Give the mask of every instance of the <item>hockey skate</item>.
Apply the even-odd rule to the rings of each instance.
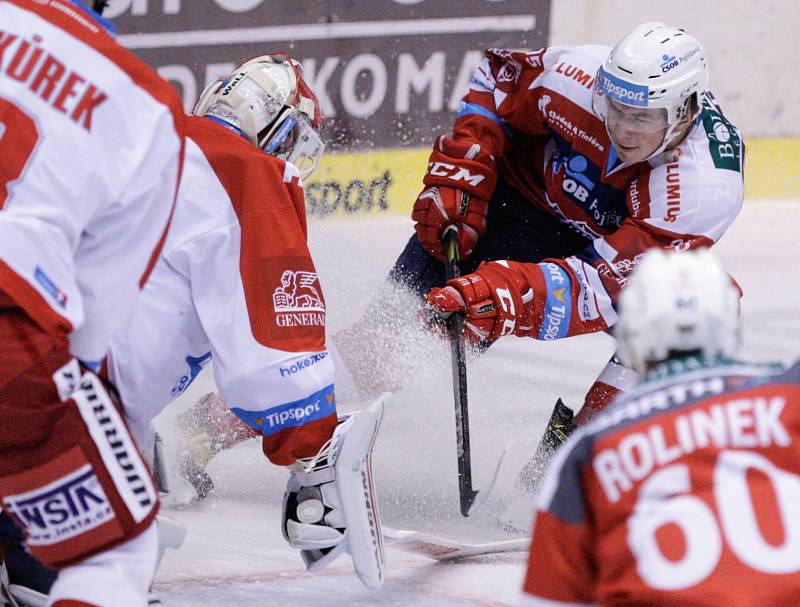
[[[383,415],[384,405],[389,395],[384,394],[365,410],[342,417],[331,439],[316,456],[298,462],[289,468],[291,473],[284,498],[282,531],[291,547],[301,550],[302,559],[309,571],[318,571],[346,552],[350,554],[357,575],[368,588],[376,590],[381,587],[385,574],[384,546],[380,519],[373,485],[371,456],[373,446]]]
[[[545,471],[557,448],[566,441],[575,428],[574,415],[573,411],[559,398],[556,403],[541,440],[534,455],[520,472],[517,481],[518,488],[523,490],[530,494],[535,494]]]
[[[556,403],[550,418],[534,455],[520,471],[515,484],[515,492],[503,510],[498,519],[502,526],[511,530],[530,531],[534,508],[534,497],[538,491],[548,465],[558,447],[565,442],[576,427],[573,411],[559,398]]]
[[[220,396],[214,393],[209,393],[204,396],[193,406],[181,414],[178,419],[181,436],[179,472],[182,478],[189,482],[196,492],[196,498],[199,502],[209,496],[214,491],[214,481],[206,470],[210,460],[221,451],[228,449],[248,439],[259,435],[237,418],[228,408]]]

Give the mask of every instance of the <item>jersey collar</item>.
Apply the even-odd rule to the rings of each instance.
[[[659,364],[647,372],[641,383],[645,383],[659,380],[693,371],[715,367],[724,366],[737,365],[741,363],[732,359],[721,357],[706,357],[699,355],[689,355],[670,359]]]
[[[109,20],[104,18],[81,0],[71,0],[71,2],[79,8],[101,26],[112,36],[116,36],[116,26]]]
[[[243,131],[234,125],[226,121],[211,115],[205,115],[203,117],[214,122],[223,126],[233,132],[237,134],[248,141],[250,141]]]

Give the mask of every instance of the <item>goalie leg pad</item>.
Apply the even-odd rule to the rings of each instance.
[[[370,589],[377,590],[382,586],[385,575],[385,552],[380,517],[374,488],[371,457],[374,444],[383,416],[385,403],[390,396],[385,393],[358,415],[349,429],[339,452],[335,454],[334,468],[337,476],[337,486],[342,505],[346,527],[348,549],[357,574],[362,582]]]
[[[372,478],[371,453],[383,414],[384,404],[389,395],[384,395],[364,411],[352,414],[341,420],[330,441],[316,457],[301,461],[291,467],[291,474],[284,499],[283,518],[283,533],[289,544],[300,550],[304,562],[310,571],[320,570],[344,552],[350,553],[357,574],[363,583],[371,589],[380,589],[385,575],[385,562],[382,532]]]
[[[97,376],[83,368],[70,354],[67,339],[46,334],[23,313],[6,309],[0,312],[0,339],[5,347],[0,352],[0,495],[3,507],[26,533],[26,544],[32,555],[48,566],[61,567],[134,538],[150,525],[157,510],[157,494],[151,477],[108,389]]]

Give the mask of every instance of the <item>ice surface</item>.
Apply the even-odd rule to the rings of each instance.
[[[580,406],[582,396],[613,351],[613,339],[603,334],[545,343],[507,337],[469,365],[469,396],[475,486],[484,486],[503,448],[509,449],[492,499],[467,520],[458,513],[454,421],[448,348],[430,338],[413,347],[408,385],[390,401],[374,455],[376,481],[384,523],[401,528],[415,528],[472,542],[516,537],[499,528],[493,516],[510,495],[516,473],[533,451],[557,396],[573,407]],[[526,555],[508,554],[443,564],[388,548],[388,579],[381,594],[372,593],[360,585],[346,556],[318,575],[306,574],[297,554],[287,547],[279,531],[280,507],[286,472],[266,463],[255,440],[218,455],[209,467],[217,486],[217,495],[199,506],[181,510],[166,508],[164,513],[186,523],[190,530],[182,550],[166,554],[155,585],[166,606],[185,607],[232,605],[341,607],[368,605],[442,607],[513,605],[518,602]],[[800,202],[749,202],[715,250],[743,288],[744,359],[790,361],[800,356],[800,276],[795,226],[800,225]],[[412,231],[410,220],[394,217],[368,219],[340,218],[310,221],[310,241],[328,304],[330,330],[338,330],[359,317]],[[169,451],[175,414],[214,386],[210,372],[200,376],[180,403],[173,404],[157,421]],[[176,498],[188,489],[174,480]],[[343,411],[359,404],[342,402]]]

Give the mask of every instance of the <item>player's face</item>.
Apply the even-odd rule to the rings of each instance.
[[[626,106],[608,98],[607,128],[621,160],[631,163],[640,162],[647,158],[658,149],[664,140],[667,129],[667,120],[666,109],[651,109]]]

